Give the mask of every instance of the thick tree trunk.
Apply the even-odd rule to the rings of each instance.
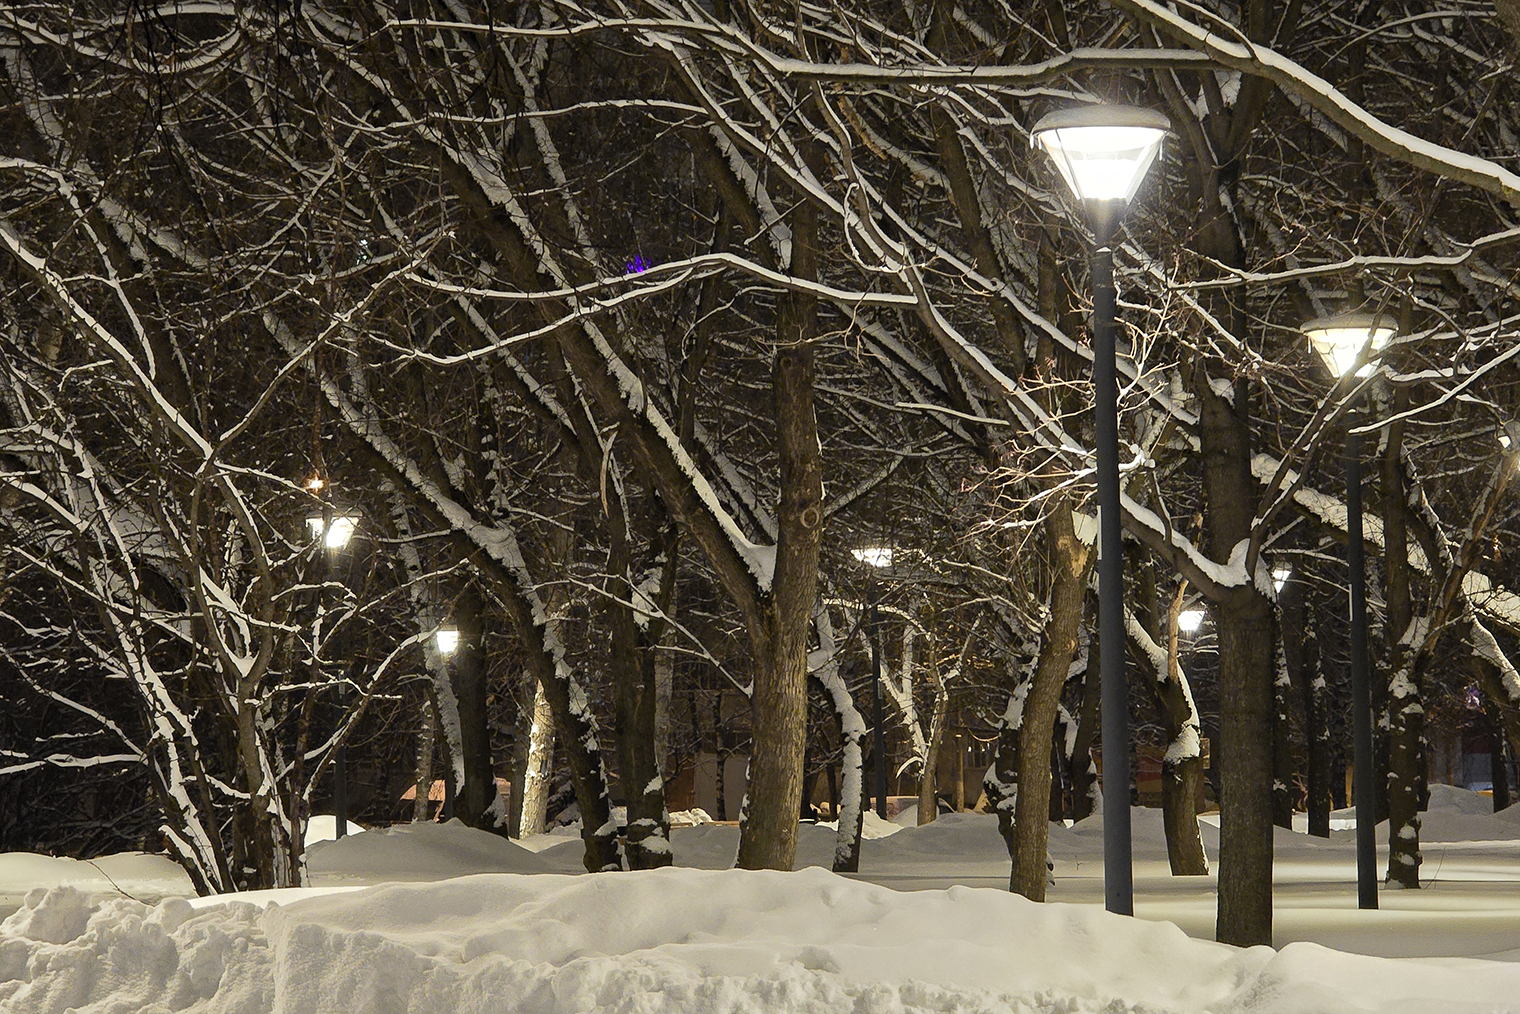
[[[931,645],[927,668],[931,676],[935,696],[930,716],[929,731],[925,745],[918,787],[918,809],[917,822],[920,826],[934,821],[938,816],[937,769],[948,703],[948,698],[939,669],[938,659]]]
[[[815,298],[795,291],[783,296],[777,326],[778,345],[773,363],[772,378],[780,495],[774,575],[765,605],[763,629],[751,624],[751,640],[757,662],[752,701],[752,746],[749,777],[737,861],[739,868],[791,870],[794,864],[805,752],[807,659],[810,621],[817,599],[817,570],[823,523],[822,455],[814,406],[815,361],[811,341],[815,328]],[[809,279],[817,275],[817,226],[815,209],[805,202],[793,212],[792,274]]]
[[[1014,810],[1010,890],[1036,901],[1044,901],[1047,882],[1049,807],[1051,776],[1049,760],[1050,739],[1063,688],[1075,654],[1082,615],[1088,569],[1093,551],[1075,535],[1070,504],[1062,500],[1052,506],[1045,520],[1046,542],[1053,581],[1040,655],[1024,700],[1017,747],[1018,781]]]
[[[1244,946],[1272,943],[1272,743],[1275,640],[1270,602],[1253,584],[1228,591],[1213,603],[1218,636],[1220,737],[1218,745],[1221,817],[1220,865],[1216,935],[1219,941]],[[1251,535],[1257,488],[1250,471],[1251,450],[1245,383],[1237,384],[1230,398],[1216,392],[1205,369],[1200,366],[1195,387],[1201,406],[1199,434],[1203,454],[1210,554],[1217,560],[1229,559],[1237,545]]]
[[[459,705],[464,777],[454,801],[454,815],[469,826],[506,834],[506,811],[496,786],[489,733],[488,694],[483,655],[480,599],[472,584],[467,584],[455,602],[455,622],[460,634],[459,644],[451,659],[456,697]]]
[[[1421,823],[1416,767],[1420,759],[1420,742],[1423,736],[1423,709],[1420,703],[1419,684],[1421,676],[1418,663],[1425,655],[1420,653],[1409,658],[1393,677],[1389,692],[1389,770],[1387,792],[1389,812],[1389,863],[1387,877],[1389,885],[1410,889],[1419,889],[1419,870],[1422,858],[1419,846],[1419,834]]]

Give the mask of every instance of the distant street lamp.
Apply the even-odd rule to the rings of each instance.
[[[867,587],[867,604],[868,610],[867,627],[871,650],[873,677],[873,737],[875,809],[879,818],[886,820],[887,766],[884,730],[884,709],[878,609],[878,596],[874,575]],[[851,551],[856,560],[878,570],[892,566],[893,552],[892,547],[864,547]]]
[[[1195,608],[1183,610],[1178,614],[1178,628],[1180,632],[1191,635],[1197,632],[1201,627],[1206,615],[1204,610]]]
[[[1096,240],[1091,262],[1094,293],[1092,328],[1097,501],[1099,510],[1099,632],[1103,760],[1104,855],[1105,907],[1110,912],[1133,915],[1133,876],[1131,850],[1129,727],[1123,594],[1115,326],[1116,292],[1113,277],[1112,240],[1150,165],[1157,159],[1170,122],[1162,113],[1140,108],[1101,105],[1062,110],[1048,115],[1035,124],[1030,137],[1047,151],[1075,195],[1083,201]]]
[[[435,645],[440,654],[446,656],[453,654],[457,649],[460,638],[460,632],[454,627],[442,627],[435,633]]]
[[[1376,806],[1376,785],[1373,767],[1373,741],[1368,654],[1362,504],[1361,496],[1362,470],[1360,440],[1356,432],[1355,408],[1348,412],[1344,454],[1347,488],[1347,555],[1350,583],[1350,638],[1354,748],[1354,789],[1357,830],[1358,908],[1378,909],[1375,842]],[[1395,330],[1389,317],[1359,312],[1315,319],[1303,325],[1302,330],[1338,381],[1344,379],[1355,367],[1356,376],[1370,376],[1375,366],[1365,360],[1382,349]]]
[[[1281,593],[1291,576],[1292,572],[1291,568],[1284,566],[1276,567],[1272,570],[1272,579],[1275,593]]]
[[[320,541],[323,548],[328,551],[319,555],[319,587],[327,582],[328,556],[345,548],[350,542],[358,527],[358,516],[350,513],[335,513],[330,504],[324,502],[322,515],[307,516],[306,525],[313,541]],[[346,762],[346,747],[341,737],[333,753],[333,801],[337,839],[345,838],[347,831]],[[337,691],[339,716],[337,733],[341,736],[343,718],[346,714],[346,672],[340,674]],[[321,479],[315,479],[308,483],[308,489],[319,496],[325,484]]]

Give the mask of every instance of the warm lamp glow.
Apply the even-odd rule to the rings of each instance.
[[[1198,631],[1205,619],[1205,612],[1200,609],[1187,609],[1180,612],[1178,616],[1178,630],[1184,633],[1192,634]]]
[[[1292,573],[1291,568],[1285,567],[1273,568],[1272,576],[1274,591],[1280,592],[1286,584]]]
[[[1048,115],[1038,121],[1031,132],[1032,142],[1043,146],[1074,193],[1085,201],[1128,201],[1133,198],[1149,168],[1160,152],[1163,139],[1170,126],[1168,118],[1152,110],[1123,106],[1099,105],[1063,110]]]
[[[1334,376],[1338,378],[1346,376],[1363,352],[1374,355],[1382,350],[1396,330],[1388,318],[1366,313],[1350,313],[1313,320],[1303,325],[1302,329],[1314,350],[1318,352]],[[1370,361],[1356,371],[1358,376],[1369,376],[1375,367]]]
[[[437,650],[444,655],[449,655],[455,652],[459,644],[460,636],[458,629],[450,627],[443,627],[436,632],[435,639]]]
[[[893,547],[866,547],[850,551],[856,560],[878,568],[891,567],[893,559]]]
[[[319,516],[307,517],[306,522],[312,540],[321,538],[326,549],[342,549],[349,543],[357,527],[358,518],[351,515],[336,515],[332,517],[330,526],[325,525],[323,517]],[[327,535],[322,539],[325,527]]]
[[[325,484],[324,480],[319,477],[313,477],[306,482],[306,489],[313,492],[317,492],[324,488]]]

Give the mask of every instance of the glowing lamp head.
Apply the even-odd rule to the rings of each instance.
[[[1507,453],[1513,455],[1520,453],[1520,421],[1512,421],[1505,424],[1498,434],[1498,440],[1502,449]]]
[[[865,547],[852,550],[852,554],[856,560],[877,568],[887,568],[892,566],[893,556],[893,547]]]
[[[307,517],[306,522],[312,540],[321,539],[324,547],[331,550],[342,549],[349,543],[357,527],[357,517],[350,515],[334,515],[329,525],[322,516]]]
[[[1205,610],[1193,608],[1182,610],[1178,616],[1178,630],[1189,635],[1196,633],[1201,627],[1205,617]]]
[[[1308,339],[1312,348],[1320,355],[1333,375],[1338,378],[1345,377],[1365,351],[1368,356],[1377,355],[1396,331],[1389,317],[1357,312],[1315,319],[1304,324],[1301,329]],[[1356,370],[1357,376],[1366,377],[1373,372],[1374,364],[1369,361]]]
[[[1149,169],[1161,151],[1162,141],[1171,126],[1166,116],[1153,110],[1128,106],[1098,105],[1061,110],[1041,118],[1031,131],[1032,143],[1044,148],[1075,195],[1085,201],[1131,201]]]
[[[435,643],[439,653],[446,656],[454,653],[458,648],[460,637],[459,631],[452,627],[442,627],[436,632]]]
[[[1292,573],[1291,568],[1285,567],[1275,567],[1272,572],[1273,590],[1280,593],[1285,586]]]

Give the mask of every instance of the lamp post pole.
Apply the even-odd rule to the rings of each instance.
[[[1098,554],[1099,588],[1100,692],[1103,753],[1104,877],[1106,911],[1133,915],[1132,835],[1130,805],[1130,736],[1123,615],[1123,570],[1119,481],[1118,398],[1115,335],[1116,291],[1113,278],[1112,237],[1124,209],[1120,201],[1088,202],[1096,240],[1091,260],[1094,305],[1092,322],[1097,501],[1099,516]]]
[[[1350,602],[1350,641],[1354,746],[1353,750],[1355,810],[1357,823],[1356,846],[1358,881],[1358,905],[1360,909],[1378,909],[1375,844],[1376,794],[1373,766],[1373,736],[1369,678],[1363,530],[1361,440],[1354,430],[1357,420],[1356,414],[1348,414],[1348,429],[1344,444],[1348,521],[1347,525]]]

